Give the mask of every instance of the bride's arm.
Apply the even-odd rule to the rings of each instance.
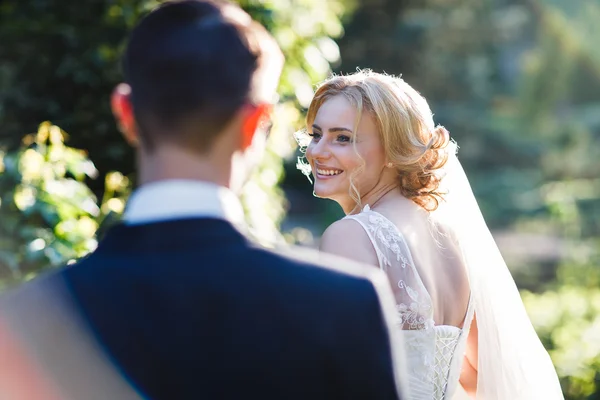
[[[477,383],[478,373],[477,369],[478,351],[478,330],[476,316],[474,314],[467,342],[467,346],[460,378],[460,383],[470,397],[475,398],[477,389]]]
[[[358,222],[350,219],[343,219],[335,222],[326,229],[321,238],[320,249],[322,252],[333,254],[366,264],[378,267],[379,264],[376,252],[366,232]]]

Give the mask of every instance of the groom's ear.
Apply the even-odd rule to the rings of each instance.
[[[133,111],[133,107],[131,101],[131,88],[128,84],[122,83],[114,88],[111,98],[111,108],[119,128],[125,139],[129,144],[135,147],[139,144],[138,132]]]
[[[271,104],[263,103],[256,105],[250,104],[246,105],[242,111],[244,115],[244,119],[242,127],[242,150],[246,150],[251,145],[255,135],[262,126],[270,121],[273,106]]]

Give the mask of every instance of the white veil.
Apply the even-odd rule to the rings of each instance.
[[[465,261],[468,273],[478,330],[478,380],[477,399],[494,400],[525,400],[540,399],[551,400],[564,399],[556,372],[549,356],[540,341],[528,317],[515,283],[485,222],[466,175],[456,155],[457,145],[451,142],[450,156],[445,167],[446,174],[441,183],[448,194],[435,212],[437,217],[446,221],[454,232]]]

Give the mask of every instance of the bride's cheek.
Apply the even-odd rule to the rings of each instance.
[[[310,144],[306,149],[305,154],[305,158],[310,165],[312,166],[313,162],[313,152]]]

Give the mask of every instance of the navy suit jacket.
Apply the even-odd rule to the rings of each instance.
[[[191,218],[138,225],[118,225],[109,231],[95,252],[80,262],[60,271],[56,277],[62,280],[93,335],[110,360],[143,397],[150,399],[392,399],[399,399],[397,372],[394,366],[390,341],[390,320],[382,309],[379,287],[388,281],[373,279],[380,271],[350,265],[326,266],[296,252],[286,255],[255,246],[223,219]]]

